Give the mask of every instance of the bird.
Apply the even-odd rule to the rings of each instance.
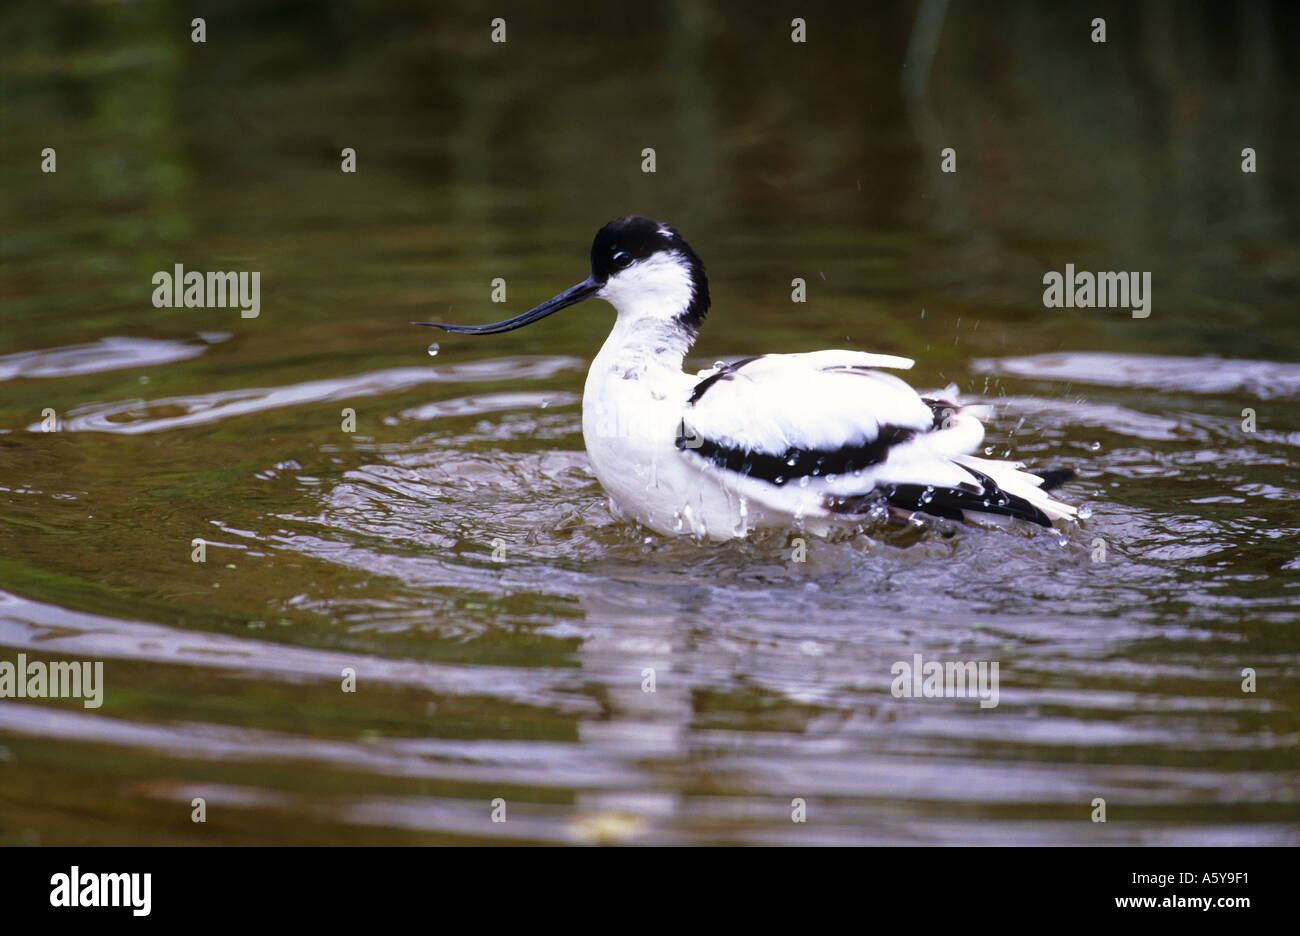
[[[616,310],[615,324],[590,366],[582,398],[582,436],[596,477],[609,496],[612,512],[665,536],[682,535],[713,541],[743,538],[757,530],[783,527],[827,537],[842,531],[903,525],[924,527],[935,518],[978,524],[1063,526],[1076,517],[1076,509],[1048,494],[1074,474],[1068,469],[1029,473],[1021,463],[977,456],[989,407],[962,402],[955,386],[923,396],[891,371],[911,369],[912,358],[853,350],[758,354],[688,374],[682,368],[710,309],[709,283],[700,256],[673,226],[648,217],[629,215],[605,223],[591,243],[589,277],[525,313],[488,325],[412,322],[462,335],[495,335],[523,327],[596,296]]]

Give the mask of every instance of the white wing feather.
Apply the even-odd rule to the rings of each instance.
[[[687,425],[705,438],[725,446],[779,455],[791,448],[833,451],[849,446],[867,444],[877,438],[882,424],[922,430],[933,425],[933,412],[911,387],[895,376],[870,369],[876,367],[910,368],[914,362],[906,358],[849,351],[823,351],[797,354],[769,355],[744,364],[712,384],[683,414]]]

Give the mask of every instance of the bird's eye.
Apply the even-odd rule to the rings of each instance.
[[[626,252],[620,251],[615,251],[611,257],[612,266],[616,269],[622,269],[627,267],[631,262],[631,257]]]

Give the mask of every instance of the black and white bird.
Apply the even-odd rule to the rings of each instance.
[[[1061,525],[1075,516],[1075,509],[1046,494],[1070,472],[1028,473],[1021,464],[973,456],[983,440],[985,407],[960,404],[955,387],[924,397],[886,369],[910,369],[912,359],[847,350],[758,355],[688,375],[681,370],[710,306],[708,283],[700,257],[672,226],[647,217],[627,216],[604,225],[591,244],[591,276],[526,313],[498,323],[476,326],[416,322],[460,334],[497,334],[525,326],[595,295],[617,310],[615,326],[591,365],[583,396],[583,436],[595,473],[619,512],[664,535],[685,534],[717,540],[743,537],[753,528],[796,527],[816,534],[918,514],[961,520],[1017,518],[1044,526]]]

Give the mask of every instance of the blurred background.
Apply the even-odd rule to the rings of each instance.
[[[570,4],[230,2],[128,3],[8,3],[0,23],[0,659],[105,659],[106,704],[0,699],[0,841],[8,843],[315,842],[1300,843],[1297,593],[1300,236],[1298,8],[1289,2]],[[714,307],[690,366],[753,353],[843,347],[915,356],[918,387],[948,384],[999,403],[986,452],[1080,470],[1065,499],[1087,505],[1082,529],[1020,536],[970,530],[905,547],[866,539],[817,545],[801,566],[781,534],[727,546],[663,540],[613,517],[582,453],[579,403],[585,369],[613,319],[593,302],[535,328],[477,342],[410,328],[409,320],[494,321],[526,309],[586,276],[590,236],[608,219],[633,212],[674,223],[708,264]],[[892,698],[890,663],[925,657],[1001,660],[1001,706]],[[1152,273],[1152,311],[1044,309],[1042,276],[1066,267]],[[261,311],[153,308],[153,273],[184,269],[260,271]],[[810,803],[809,823],[790,823],[791,798]],[[339,692],[342,667],[357,669],[360,691]],[[510,802],[509,822],[491,823],[489,800]],[[508,281],[506,308],[489,301],[494,277]],[[792,277],[808,281],[808,303],[790,303]],[[1108,799],[1110,822],[1090,822],[1095,796]],[[1244,666],[1260,674],[1257,694],[1240,692]],[[957,173],[938,171],[943,148],[956,150]],[[193,797],[207,799],[207,823],[191,822]],[[355,148],[357,173],[340,172],[342,148]],[[209,542],[207,562],[190,561],[195,536]],[[206,18],[206,43],[191,42],[192,18]],[[39,171],[46,146],[57,151],[57,173]],[[807,43],[791,42],[792,18],[806,20]],[[506,43],[490,42],[493,17],[506,20]],[[63,431],[39,432],[47,408]]]

